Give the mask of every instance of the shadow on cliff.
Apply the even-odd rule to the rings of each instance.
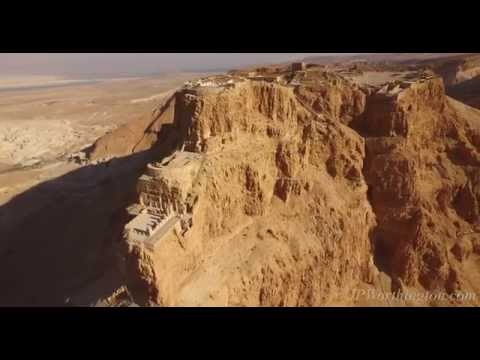
[[[478,76],[460,83],[448,86],[446,90],[446,94],[459,101],[471,106],[476,107],[480,106],[480,76]]]
[[[101,164],[84,166],[62,176],[40,184],[16,196],[0,208],[0,306],[58,306],[70,304],[87,305],[108,294],[122,284],[121,275],[115,269],[115,243],[120,237],[126,215],[125,208],[134,198],[136,181],[146,165],[155,154],[151,151],[144,151]]]

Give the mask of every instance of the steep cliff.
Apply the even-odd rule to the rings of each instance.
[[[333,73],[326,72],[321,70],[314,72],[309,72],[307,77],[302,82],[302,86],[297,87],[295,91],[298,100],[317,113],[322,113],[347,125],[364,111],[366,98],[368,92],[360,88],[355,84]]]
[[[442,79],[424,78],[409,82],[394,82],[378,89],[363,89],[334,74],[323,73],[304,77],[300,86],[288,86],[260,81],[244,81],[228,87],[215,86],[180,90],[156,111],[154,118],[132,124],[134,136],[117,150],[115,132],[97,142],[94,155],[113,149],[122,154],[156,148],[160,148],[156,174],[149,171],[139,180],[138,201],[140,207],[154,213],[170,212],[159,227],[151,244],[123,240],[125,259],[123,264],[129,287],[138,303],[169,305],[250,305],[283,306],[350,305],[356,303],[351,294],[352,289],[369,288],[391,291],[414,289],[446,291],[480,291],[480,237],[479,232],[480,174],[480,112],[446,96]],[[178,176],[178,162],[190,153],[197,154],[188,166],[188,175]],[[416,305],[437,305],[427,300]],[[119,134],[129,131],[119,128]]]
[[[369,199],[375,212],[378,224],[373,235],[377,264],[380,268],[392,276],[394,289],[409,287],[446,291],[450,293],[457,291],[480,291],[479,272],[478,243],[480,239],[479,229],[480,159],[479,155],[480,112],[445,96],[442,79],[435,78],[410,84],[404,88],[391,84],[367,99],[365,112],[355,125],[357,129],[366,138],[366,157],[363,172],[369,187]],[[478,250],[475,255],[472,251],[473,247]]]
[[[443,78],[445,85],[448,87],[474,78],[480,76],[480,56],[477,54],[473,54],[469,55],[465,55],[449,57],[442,59],[438,59],[427,61],[424,63],[434,70],[439,75]]]
[[[443,78],[446,87],[446,91],[448,95],[464,103],[476,108],[480,108],[480,55],[476,54],[470,54],[472,55],[455,56],[444,59],[438,59],[425,64]]]
[[[305,108],[296,98],[293,89],[274,84],[246,82],[228,90],[197,93],[186,90],[175,95],[177,104],[174,125],[178,132],[184,134],[177,145],[185,150],[204,153],[205,157],[191,195],[195,200],[191,212],[191,226],[185,233],[171,232],[162,237],[153,251],[145,247],[129,245],[126,269],[133,288],[139,289],[137,301],[174,305],[312,305],[348,303],[348,292],[360,282],[373,282],[376,275],[370,247],[369,232],[376,222],[367,198],[367,188],[361,174],[364,154],[364,141],[353,130],[327,116],[320,116]]]
[[[447,90],[447,94],[452,97],[470,106],[480,109],[480,74],[473,78],[451,86]]]

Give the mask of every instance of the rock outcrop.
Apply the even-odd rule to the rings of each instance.
[[[476,108],[480,108],[480,55],[476,54],[465,56],[456,56],[444,59],[438,59],[435,61],[427,62],[427,65],[434,71],[443,78],[445,85],[447,94],[452,97],[466,104]]]
[[[307,78],[302,82],[302,86],[296,88],[297,99],[315,112],[324,114],[341,122],[347,125],[364,111],[365,106],[366,94],[364,89],[360,89],[357,85],[335,74],[320,70],[315,72],[311,72]]]
[[[369,198],[375,212],[378,224],[373,237],[377,263],[381,269],[406,286],[441,291],[479,291],[478,266],[474,271],[468,262],[472,240],[480,235],[476,230],[479,220],[479,184],[480,167],[479,148],[476,139],[480,130],[480,113],[445,96],[443,81],[437,78],[414,83],[402,89],[393,86],[368,97],[364,115],[354,124],[366,141],[366,157],[363,172],[369,187]]]
[[[140,200],[157,195],[162,204],[176,204],[173,212],[182,222],[181,226],[161,230],[153,248],[124,241],[124,267],[131,293],[139,304],[184,305],[206,305],[305,306],[354,304],[350,291],[361,286],[395,291],[409,288],[453,292],[461,290],[479,292],[480,266],[479,204],[480,200],[480,112],[447,97],[442,80],[434,78],[388,84],[384,88],[364,90],[333,74],[323,74],[312,80],[307,75],[300,86],[287,86],[259,81],[243,81],[227,88],[211,86],[197,89],[182,89],[158,109],[153,119],[138,121],[99,140],[93,150],[94,156],[104,157],[111,149],[116,155],[158,148],[160,162],[165,156],[185,151],[199,154],[203,159],[194,174],[184,177],[183,191],[179,191],[168,161],[164,161],[162,173],[152,187],[139,186],[138,203],[150,211],[162,206]],[[117,135],[128,134],[122,144],[117,143]]]
[[[364,140],[351,129],[329,116],[318,115],[303,106],[296,96],[293,88],[261,82],[246,82],[222,92],[182,90],[175,95],[176,106],[173,125],[177,134],[182,134],[174,148],[205,154],[205,160],[189,197],[193,199],[191,211],[191,224],[185,233],[171,231],[163,236],[152,251],[145,247],[128,245],[126,268],[134,287],[142,290],[137,292],[137,302],[176,305],[316,305],[345,303],[348,292],[359,282],[372,281],[375,275],[369,233],[375,224],[374,215],[367,199],[367,187],[361,175],[364,155]],[[143,196],[145,190],[139,189],[139,199]]]
[[[437,59],[433,61],[427,61],[428,66],[432,68],[436,73],[442,77],[446,86],[449,87],[480,76],[480,56],[477,54],[471,54],[473,55],[448,57],[444,59]]]

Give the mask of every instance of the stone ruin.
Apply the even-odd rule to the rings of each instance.
[[[130,207],[133,218],[124,228],[124,237],[129,244],[138,245],[142,244],[152,250],[161,238],[174,229],[180,234],[184,234],[192,225],[193,198],[192,194],[203,160],[203,154],[183,151],[178,151],[159,162],[154,162],[147,165],[146,172],[140,177],[137,185],[138,203]]]
[[[280,83],[284,80],[282,75],[276,74],[263,74],[255,72],[237,72],[232,74],[212,76],[193,81],[189,81],[185,82],[183,88],[187,90],[192,90],[197,92],[202,91],[221,91],[227,89],[234,88],[238,85],[247,81],[263,81],[273,83]]]
[[[237,83],[245,81],[245,78],[240,76],[224,75],[217,75],[219,76],[214,76],[203,78],[193,81],[188,81],[184,83],[184,88],[187,89],[212,88],[229,88],[234,87]]]

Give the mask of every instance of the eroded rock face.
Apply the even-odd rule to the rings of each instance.
[[[433,71],[434,71],[442,77],[444,81],[448,95],[468,105],[476,108],[480,108],[480,93],[479,89],[480,79],[480,56],[477,54],[473,54],[466,56],[460,56],[444,59],[438,59],[429,65]]]
[[[473,232],[478,219],[478,149],[472,143],[472,137],[466,134],[478,131],[480,124],[480,113],[468,114],[464,106],[445,96],[442,82],[439,78],[416,83],[409,87],[381,95],[382,101],[378,101],[379,96],[375,94],[367,100],[366,112],[355,125],[366,138],[366,153],[364,176],[370,188],[370,200],[377,216],[378,225],[374,234],[374,243],[377,253],[377,263],[394,278],[399,278],[408,286],[433,290],[456,291],[460,289],[478,291],[478,285],[474,280],[478,274],[462,271],[466,259],[462,234]]]
[[[158,110],[156,122],[137,123],[135,146],[128,145],[128,152],[160,146],[165,154],[181,150],[201,154],[204,160],[187,190],[179,198],[167,171],[149,195],[139,187],[139,201],[151,195],[184,205],[182,212],[190,216],[180,231],[166,231],[153,250],[142,246],[128,245],[126,273],[138,303],[169,305],[240,305],[295,306],[352,304],[351,289],[364,285],[393,291],[408,288],[448,291],[478,291],[478,224],[480,184],[479,157],[480,112],[446,97],[442,80],[433,77],[408,83],[391,83],[382,88],[365,91],[336,76],[326,77],[294,88],[273,83],[246,81],[224,89],[183,89]],[[108,148],[110,140],[105,139],[98,142]]]
[[[443,78],[446,85],[447,86],[455,85],[469,80],[479,76],[480,74],[480,56],[476,55],[471,55],[469,56],[460,56],[456,58],[438,60],[431,65],[432,69]]]
[[[132,266],[128,273],[136,274],[134,284],[140,292],[138,302],[168,305],[316,305],[345,303],[347,294],[356,284],[373,278],[372,255],[368,231],[375,225],[374,215],[367,200],[367,188],[361,174],[364,154],[364,140],[354,131],[332,118],[321,116],[307,109],[298,101],[292,88],[259,82],[248,82],[237,87],[221,92],[194,93],[186,91],[177,94],[174,125],[184,136],[176,147],[204,154],[205,160],[189,197],[196,199],[191,210],[191,227],[183,234],[171,232],[163,236],[153,252],[145,248],[131,247],[128,251]],[[143,270],[139,263],[152,264]]]
[[[339,76],[328,72],[321,71],[317,76],[308,78],[303,82],[303,86],[297,87],[296,92],[297,98],[304,104],[316,112],[324,114],[347,125],[364,111],[367,91]]]

